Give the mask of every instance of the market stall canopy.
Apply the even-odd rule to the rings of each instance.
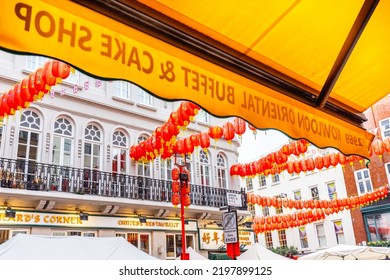
[[[23,234],[17,234],[17,235],[0,245],[0,260],[156,260],[158,259],[139,249],[127,241],[122,237],[92,237],[70,236],[47,236]]]
[[[390,248],[386,247],[378,247],[360,246],[339,244],[339,245],[318,251],[298,258],[298,260],[382,260],[390,258]]]
[[[199,253],[191,247],[188,247],[186,251],[190,256],[190,260],[208,260],[208,259]],[[180,260],[181,259],[181,255],[177,257],[176,260]]]
[[[258,243],[256,243],[251,246],[244,253],[237,257],[238,260],[292,260],[288,258],[273,252],[265,247]]]
[[[389,93],[390,83],[388,76],[390,72],[390,20],[387,14],[390,9],[390,1],[362,0],[338,0],[306,1],[302,0],[266,1],[213,1],[143,0],[137,1],[111,0],[42,1],[22,0],[1,1],[2,16],[0,20],[0,47],[13,52],[38,54],[60,59],[95,76],[107,79],[121,79],[135,83],[157,96],[169,100],[191,100],[213,114],[221,117],[238,116],[246,120],[259,129],[275,128],[294,138],[304,138],[321,148],[332,146],[347,154],[356,154],[367,157],[373,136],[361,128],[365,118],[361,113]]]

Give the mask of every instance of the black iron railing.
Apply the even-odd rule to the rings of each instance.
[[[40,163],[32,161],[5,159],[0,157],[0,187],[30,190],[35,191],[52,191],[101,196],[125,198],[154,201],[162,201],[171,202],[171,181],[154,179],[145,177],[119,174],[108,172],[54,165]],[[221,207],[227,205],[227,192],[240,193],[243,200],[243,205],[246,205],[244,191],[236,191],[198,185],[191,185],[191,204],[214,207]]]

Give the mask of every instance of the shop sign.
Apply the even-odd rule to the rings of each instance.
[[[219,229],[199,229],[200,243],[200,249],[205,250],[218,250],[222,248],[226,245],[224,242],[224,235],[223,230]],[[250,246],[254,244],[254,234],[252,231],[240,230],[239,228],[238,235],[240,245],[243,245]]]
[[[181,231],[181,220],[157,219],[153,219],[147,218],[145,223],[141,223],[138,217],[116,217],[94,216],[89,215],[87,220],[81,220],[79,214],[71,214],[31,212],[24,212],[16,211],[15,218],[9,218],[5,217],[5,213],[0,213],[0,226],[14,225],[31,226],[69,227],[86,228],[105,228],[128,229],[145,229],[171,231]],[[197,222],[189,220],[186,226],[186,231],[197,231]]]

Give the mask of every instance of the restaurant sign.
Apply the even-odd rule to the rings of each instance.
[[[96,216],[89,215],[87,220],[81,220],[78,214],[45,213],[35,212],[22,212],[16,211],[15,218],[10,218],[6,217],[4,212],[0,214],[0,226],[39,226],[62,227],[93,228],[104,228],[127,229],[153,230],[176,231],[181,231],[181,220],[159,219],[153,219],[147,218],[145,223],[141,223],[138,217],[118,217]],[[188,221],[188,224],[185,225],[186,231],[193,232],[197,230],[197,221]]]

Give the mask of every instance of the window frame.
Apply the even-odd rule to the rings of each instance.
[[[357,190],[359,195],[363,195],[364,194],[372,191],[373,190],[373,186],[372,184],[370,171],[368,168],[364,168],[362,169],[356,170],[355,169],[354,174],[356,185]],[[363,183],[364,185],[364,192],[362,192],[360,187],[360,183]],[[360,179],[358,178],[360,173],[362,174],[362,178]],[[370,189],[367,188],[367,182],[369,182],[370,186],[369,185]],[[364,178],[365,174],[368,174],[368,177]]]

